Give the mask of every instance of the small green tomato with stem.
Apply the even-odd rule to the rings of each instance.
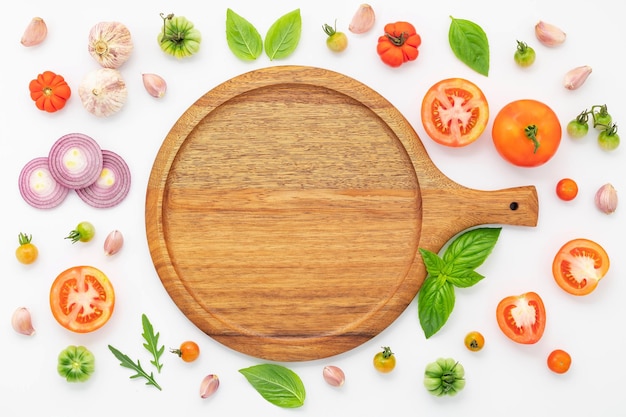
[[[536,54],[535,50],[526,43],[525,42],[517,41],[517,46],[516,50],[514,54],[514,59],[517,64],[521,67],[528,67],[533,64],[536,58]]]

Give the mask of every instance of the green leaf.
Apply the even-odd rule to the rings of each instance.
[[[445,265],[444,261],[435,253],[431,251],[425,249],[419,248],[420,253],[423,261],[426,267],[428,274],[436,277],[440,275]]]
[[[291,370],[283,366],[275,364],[262,364],[240,369],[239,372],[244,375],[251,385],[258,391],[261,396],[269,402],[277,406],[285,408],[296,408],[304,405],[305,395],[305,388],[299,376]]]
[[[483,263],[492,251],[499,237],[501,228],[476,228],[465,232],[457,237],[448,247],[443,256],[444,263],[450,268],[445,270],[450,272],[453,268],[457,270],[461,269],[470,270],[475,269]]]
[[[490,61],[489,42],[486,34],[482,28],[474,22],[463,19],[456,19],[450,16],[452,20],[449,29],[448,37],[450,46],[456,57],[477,72],[483,75],[488,76]]]
[[[228,7],[226,17],[226,37],[228,46],[235,56],[243,60],[251,61],[257,59],[263,51],[263,41],[261,36],[257,29],[247,20],[229,8]]]
[[[426,338],[429,338],[441,329],[448,319],[454,307],[455,301],[454,286],[445,279],[441,279],[438,277],[428,276],[424,282],[418,294],[418,313],[420,324],[424,332]]]
[[[451,284],[456,287],[461,288],[466,288],[470,287],[474,285],[484,278],[484,276],[473,270],[458,270],[460,271],[455,271],[451,274],[446,276],[446,280]]]
[[[265,37],[265,51],[270,60],[281,59],[285,58],[293,53],[299,43],[302,29],[302,25],[300,9],[296,9],[284,15],[275,21],[270,27]]]
[[[135,374],[131,375],[131,379],[143,377],[147,380],[146,385],[154,385],[157,389],[162,390],[160,386],[153,377],[153,373],[148,374],[147,372],[142,369],[139,359],[136,364],[127,356],[114,347],[108,344],[108,348],[119,361],[121,366],[135,371]]]
[[[148,318],[145,314],[142,314],[142,321],[143,331],[142,335],[146,343],[143,344],[144,348],[148,350],[152,355],[154,359],[150,361],[157,369],[160,374],[161,369],[163,365],[159,361],[160,358],[165,350],[165,346],[158,347],[159,333],[154,333],[153,327]]]

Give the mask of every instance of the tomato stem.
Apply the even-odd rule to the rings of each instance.
[[[534,145],[534,148],[533,153],[536,153],[540,145],[540,144],[537,138],[538,129],[536,125],[528,125],[524,130],[526,137],[532,141]]]
[[[322,27],[325,33],[329,36],[331,36],[335,34],[336,32],[336,20],[335,23],[335,27],[333,27],[325,23]]]
[[[401,46],[405,43],[408,38],[408,34],[406,32],[402,32],[399,36],[395,36],[389,33],[385,33],[385,35],[393,45],[397,46]]]

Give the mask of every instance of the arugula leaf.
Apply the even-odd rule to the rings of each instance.
[[[291,370],[281,365],[273,364],[261,364],[238,370],[240,371],[263,398],[274,405],[285,408],[295,408],[303,406],[306,394],[305,388],[299,376]]]
[[[108,344],[108,348],[119,361],[121,366],[133,370],[137,372],[130,377],[131,379],[143,377],[147,380],[146,385],[154,385],[157,389],[162,390],[160,386],[153,377],[153,373],[148,374],[147,372],[143,370],[138,359],[136,364],[127,356],[114,347]]]
[[[419,248],[420,253],[427,271],[427,276],[418,293],[418,316],[426,338],[430,337],[440,330],[447,321],[452,312],[455,302],[454,287],[463,288],[471,287],[482,280],[484,276],[474,270],[479,266],[482,265],[493,249],[501,232],[501,228],[476,228],[465,232],[454,239],[446,249],[442,257],[426,249]]]
[[[263,51],[263,40],[257,29],[247,20],[229,8],[228,7],[226,17],[226,37],[228,46],[235,56],[243,60],[251,61],[257,59]]]
[[[270,60],[286,58],[294,51],[299,43],[302,29],[302,25],[300,9],[296,9],[279,18],[271,25],[265,37],[265,51]]]
[[[166,347],[163,344],[160,348],[158,345],[158,341],[160,334],[156,333],[155,335],[153,327],[148,318],[145,314],[142,314],[142,321],[143,331],[142,335],[146,343],[143,344],[144,348],[148,350],[152,354],[154,359],[150,361],[158,370],[159,374],[163,365],[159,361]]]
[[[490,63],[489,44],[487,36],[483,29],[477,24],[471,21],[463,19],[457,19],[450,16],[452,20],[449,29],[448,37],[450,46],[456,57],[477,72],[488,77]]]

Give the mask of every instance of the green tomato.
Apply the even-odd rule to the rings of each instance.
[[[607,129],[611,125],[612,121],[612,116],[608,112],[606,105],[602,105],[598,106],[594,106],[592,110],[594,125],[595,128],[601,131]],[[595,110],[596,107],[599,110]]]
[[[566,131],[571,138],[578,139],[583,137],[587,134],[589,130],[589,126],[587,122],[581,122],[578,118],[569,122],[566,127]]]
[[[66,239],[70,239],[73,243],[80,242],[86,242],[91,241],[95,234],[95,228],[92,223],[85,221],[79,223],[75,229],[70,232]]]
[[[88,380],[95,370],[95,357],[86,347],[70,345],[59,353],[58,360],[57,370],[60,376],[65,378],[69,382],[84,382]]]
[[[161,14],[163,21],[163,27],[157,38],[160,47],[164,52],[177,58],[182,58],[191,56],[199,51],[201,40],[201,34],[199,30],[195,28],[193,23],[183,16],[175,16],[172,14],[167,15]]]
[[[517,48],[514,54],[514,59],[517,64],[522,67],[527,67],[533,64],[536,57],[536,53],[534,49],[523,42],[517,41]]]
[[[334,28],[327,24],[324,24],[322,27],[324,31],[328,36],[326,40],[327,47],[334,52],[342,52],[347,48],[348,44],[348,39],[345,33],[336,31],[336,27]]]
[[[451,358],[440,358],[433,362],[428,364],[425,369],[424,378],[423,382],[425,387],[432,395],[439,396],[445,396],[443,395],[454,396],[465,387],[465,381],[464,376],[465,372],[463,366],[458,362]]]
[[[617,132],[617,127],[615,124],[611,124],[607,129],[601,131],[598,135],[598,144],[603,150],[610,151],[614,150],[618,147],[620,142],[620,138]]]

